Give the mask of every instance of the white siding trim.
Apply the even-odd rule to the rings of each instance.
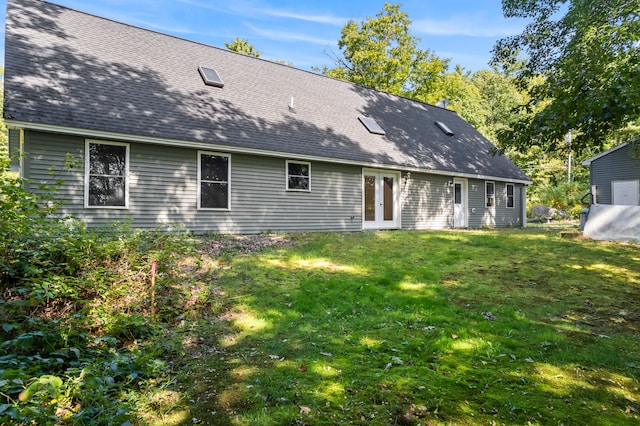
[[[214,152],[210,151],[204,151],[198,150],[197,153],[197,210],[208,211],[231,211],[231,155],[227,153]],[[227,158],[227,208],[217,208],[201,207],[201,159],[202,155],[225,157]]]
[[[515,209],[516,200],[515,193],[515,185],[511,183],[506,183],[505,186],[505,207],[509,209]],[[513,204],[510,208],[508,203],[509,199],[509,196],[508,189],[510,185],[512,188],[512,192]]]
[[[311,192],[311,162],[307,161],[291,160],[285,160],[285,187],[287,191],[300,192]],[[289,188],[289,170],[288,168],[290,163],[297,164],[308,165],[308,189],[303,189]]]
[[[496,185],[494,181],[485,181],[484,202],[485,209],[495,210],[497,202],[496,193]],[[488,194],[487,187],[488,183],[493,185],[493,204],[490,206],[487,205]]]
[[[84,208],[91,209],[106,209],[125,210],[129,208],[129,191],[130,177],[129,173],[130,159],[130,144],[121,142],[99,140],[89,139],[85,139],[85,150],[84,154],[85,158],[84,194]],[[125,206],[99,206],[89,205],[89,191],[90,169],[90,151],[89,146],[92,144],[97,144],[119,146],[125,146]]]

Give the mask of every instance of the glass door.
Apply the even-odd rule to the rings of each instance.
[[[386,229],[397,228],[399,223],[399,207],[398,198],[399,194],[398,189],[399,174],[373,171],[365,171],[363,174],[363,227],[366,229]]]

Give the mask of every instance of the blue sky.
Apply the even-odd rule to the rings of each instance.
[[[287,0],[229,0],[223,1],[201,0],[54,0],[53,3],[138,26],[219,47],[237,37],[248,39],[265,59],[280,60],[292,63],[295,67],[309,69],[313,66],[334,65],[328,53],[338,53],[337,45],[342,27],[351,19],[361,21],[374,16],[382,9],[385,1],[357,0],[335,0],[313,1]],[[504,19],[500,0],[406,0],[389,2],[400,3],[412,21],[411,33],[421,39],[420,48],[429,49],[441,57],[450,59],[451,67],[458,64],[471,71],[487,68],[491,49],[498,38],[520,33],[526,23],[522,20]],[[2,56],[4,59],[4,16],[7,0],[0,0],[0,8],[2,15]]]

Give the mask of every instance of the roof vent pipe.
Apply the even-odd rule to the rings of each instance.
[[[449,99],[445,98],[436,103],[436,106],[442,108],[446,109],[450,102]]]
[[[448,136],[454,136],[455,133],[450,129],[448,127],[446,124],[440,121],[435,121],[436,126],[438,126],[442,132],[446,134]]]

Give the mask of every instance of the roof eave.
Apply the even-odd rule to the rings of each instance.
[[[225,151],[231,153],[259,155],[282,158],[294,158],[302,160],[319,161],[330,163],[352,165],[363,167],[398,170],[402,171],[486,180],[491,180],[528,185],[533,184],[531,180],[464,173],[391,164],[384,164],[372,162],[363,162],[337,158],[267,150],[234,146],[222,144],[153,137],[138,135],[54,125],[22,121],[6,118],[5,122],[8,127],[47,132],[92,138],[128,142],[134,142],[176,147]]]

